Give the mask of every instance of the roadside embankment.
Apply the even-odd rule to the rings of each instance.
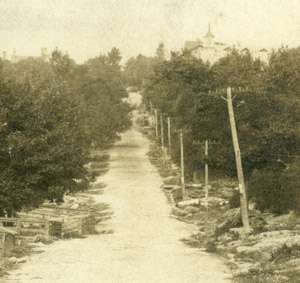
[[[172,215],[178,220],[197,225],[198,229],[188,238],[184,240],[186,244],[220,255],[226,259],[233,273],[233,280],[240,283],[277,282],[300,282],[300,217],[292,212],[286,215],[277,216],[270,213],[262,213],[254,209],[254,204],[250,204],[249,218],[252,230],[250,234],[244,236],[241,217],[236,196],[238,192],[237,183],[231,180],[219,180],[210,183],[209,190],[208,206],[205,197],[204,184],[186,184],[186,200],[182,199],[182,189],[180,183],[180,170],[162,151],[153,140],[153,133],[150,129],[145,133],[152,142],[149,153],[149,159],[157,168],[164,181],[162,188],[173,206]]]

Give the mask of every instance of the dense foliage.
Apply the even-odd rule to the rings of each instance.
[[[191,56],[186,52],[172,53],[170,60],[163,60],[154,64],[151,77],[144,91],[144,100],[147,105],[152,104],[160,113],[171,117],[173,129],[186,129],[185,138],[185,157],[187,177],[191,179],[193,171],[202,170],[205,158],[202,148],[198,145],[194,145],[195,141],[201,142],[206,139],[221,141],[218,145],[211,147],[208,162],[212,172],[218,176],[236,176],[236,171],[228,113],[226,102],[214,91],[221,92],[226,96],[224,89],[229,86],[233,88],[233,94],[239,93],[234,100],[234,107],[245,177],[249,185],[249,197],[255,200],[258,208],[262,210],[269,209],[277,213],[285,212],[289,209],[295,209],[300,200],[300,195],[293,193],[300,184],[295,170],[290,168],[299,168],[296,161],[300,154],[300,134],[299,127],[300,117],[299,96],[298,92],[300,63],[299,49],[282,48],[272,53],[268,64],[252,58],[249,52],[240,52],[234,49],[226,56],[211,66]],[[179,162],[179,153],[178,134],[173,131],[173,140],[172,157],[175,161]],[[275,199],[281,200],[276,203]],[[242,91],[237,92],[241,87]]]
[[[0,145],[0,214],[6,211],[9,215],[15,210],[32,209],[46,200],[61,202],[64,194],[74,192],[88,188],[91,177],[86,168],[92,147],[106,148],[119,138],[119,134],[130,125],[129,113],[131,107],[122,101],[127,94],[121,83],[121,73],[119,63],[121,58],[118,50],[114,47],[108,55],[102,55],[88,61],[82,65],[78,65],[65,54],[56,49],[52,54],[49,62],[32,58],[13,64],[8,61],[1,62],[0,77]]]
[[[153,70],[155,65],[160,62],[164,61],[166,56],[165,51],[164,44],[160,43],[157,49],[154,57],[147,57],[141,54],[135,57],[130,57],[127,61],[123,73],[123,81],[129,86],[135,86],[139,90],[143,89],[143,88],[148,82],[153,74]]]

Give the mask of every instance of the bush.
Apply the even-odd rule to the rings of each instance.
[[[211,253],[215,253],[217,252],[217,248],[215,242],[213,241],[208,241],[206,244],[206,252]]]
[[[232,209],[240,207],[240,194],[238,190],[234,191],[234,192],[229,201],[229,205],[230,209]]]
[[[300,184],[299,165],[298,163],[294,163],[282,172],[278,172],[271,170],[254,171],[249,186],[249,196],[253,198],[255,202],[257,209],[263,212],[266,210],[276,214],[283,214],[287,213],[291,210],[300,211]]]

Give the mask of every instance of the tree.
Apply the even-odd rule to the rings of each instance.
[[[42,98],[38,92],[33,92],[30,87],[15,85],[7,85],[1,84],[1,94],[2,116],[6,126],[1,130],[2,138],[1,179],[0,190],[1,208],[7,210],[19,210],[23,208],[30,209],[37,206],[46,199],[61,202],[64,194],[86,188],[88,184],[84,165],[87,161],[85,151],[81,144],[76,143],[77,129],[71,123],[73,118],[72,102],[65,97],[52,92],[44,92]]]
[[[125,65],[125,70],[124,68],[123,76],[125,81],[128,86],[136,86],[140,91],[144,86],[145,84],[150,78],[153,70],[154,58],[144,56],[140,54],[136,57],[133,57],[129,58]]]
[[[0,211],[6,210],[11,215],[13,211],[24,209],[29,210],[37,206],[46,200],[61,202],[64,195],[88,188],[91,179],[85,165],[90,161],[90,150],[92,145],[104,148],[112,144],[130,124],[129,115],[130,108],[122,99],[127,95],[121,83],[120,58],[118,50],[114,49],[106,56],[101,56],[83,65],[79,66],[67,55],[56,49],[53,53],[49,63],[28,59],[15,64],[9,64],[1,69],[0,84],[0,143],[1,147],[0,164]],[[22,79],[18,78],[19,73],[24,73]]]
[[[144,93],[144,102],[149,105],[150,101],[158,111],[172,117],[172,125],[178,129],[185,128],[192,130],[190,134],[185,134],[185,151],[187,172],[194,171],[199,164],[196,162],[200,153],[195,154],[196,150],[196,146],[192,143],[195,137],[199,133],[199,129],[194,124],[196,106],[198,102],[200,92],[207,92],[212,82],[212,75],[207,65],[200,60],[190,56],[185,56],[180,53],[172,53],[170,61],[165,61],[158,63],[154,66],[154,72]],[[180,162],[180,149],[177,138],[173,132],[173,146],[172,156],[176,162]]]
[[[291,176],[290,166],[295,166],[294,156],[300,156],[299,108],[299,97],[297,85],[299,85],[299,49],[292,50],[282,49],[272,54],[268,65],[258,60],[254,60],[249,52],[239,52],[233,48],[232,52],[210,67],[187,53],[173,53],[170,60],[155,64],[153,74],[144,94],[144,100],[146,104],[150,103],[162,113],[166,113],[173,117],[173,127],[190,129],[189,133],[185,134],[186,162],[187,171],[192,171],[202,166],[206,160],[204,154],[195,147],[192,142],[207,139],[217,139],[222,143],[213,149],[208,161],[210,167],[213,171],[235,177],[236,173],[234,155],[226,105],[219,97],[209,94],[209,90],[222,90],[230,86],[236,89],[243,88],[243,91],[234,99],[234,107],[245,177],[247,181],[251,181],[249,187],[249,196],[258,201],[260,209],[275,207],[274,202],[262,197],[265,193],[259,194],[263,180],[263,172],[266,172],[265,184],[270,172],[277,175],[278,184],[284,182],[291,189],[291,183],[287,184],[286,176]],[[178,162],[179,148],[175,141],[173,158]],[[297,183],[297,178],[290,178]],[[288,211],[281,206],[281,211]],[[296,206],[290,205],[287,209]],[[279,191],[284,188],[279,186]]]
[[[120,67],[118,63],[121,60],[118,49],[112,49],[108,56],[101,55],[93,59],[88,60],[85,65],[86,69],[86,73],[82,77],[77,79],[80,83],[77,89],[78,95],[81,96],[82,102],[86,110],[87,116],[86,116],[89,135],[94,144],[102,148],[109,146],[118,139],[119,139],[120,133],[127,129],[131,124],[129,117],[129,113],[131,109],[128,104],[122,100],[128,96],[122,84]]]
[[[158,48],[156,50],[155,55],[156,59],[160,62],[164,61],[166,59],[165,54],[165,50],[164,43],[162,42],[160,42]]]

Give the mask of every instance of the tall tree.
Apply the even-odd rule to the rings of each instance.
[[[164,61],[166,58],[164,43],[162,42],[160,42],[158,48],[156,49],[155,56],[158,60],[159,61]]]

